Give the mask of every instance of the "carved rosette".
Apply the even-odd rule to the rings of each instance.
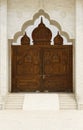
[[[63,45],[63,39],[59,33],[60,32],[58,32],[54,39],[54,45]]]
[[[21,45],[30,45],[30,38],[26,35],[26,31],[25,34],[21,39]]]
[[[44,44],[42,45],[46,44],[50,44],[52,36],[52,34],[51,30],[44,25],[42,18],[41,17],[41,22],[38,26],[38,27],[34,29],[32,33],[33,43],[36,44]]]

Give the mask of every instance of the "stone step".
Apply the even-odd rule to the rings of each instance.
[[[18,94],[12,93],[14,94],[9,94],[6,99],[5,104],[5,109],[22,109],[23,108],[24,94]]]
[[[59,95],[60,109],[63,110],[68,110],[77,109],[77,106],[74,94],[59,94]]]
[[[6,99],[5,105],[5,109],[22,109],[23,107],[24,98],[25,94],[20,94],[12,93],[14,94],[9,94]],[[67,94],[61,93],[63,94],[58,94],[59,98],[60,111],[61,110],[68,110],[77,109],[77,104],[76,103],[74,94]],[[33,101],[34,103],[34,99],[33,97]],[[81,107],[80,108],[81,110]]]

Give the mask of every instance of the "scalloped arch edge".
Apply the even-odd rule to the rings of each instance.
[[[66,38],[68,42],[72,42],[72,45],[75,41],[75,39],[70,39],[68,33],[64,31],[62,31],[61,25],[56,21],[52,19],[49,18],[51,17],[47,14],[49,13],[47,13],[42,9],[41,9],[36,13],[34,14],[36,15],[34,15],[32,20],[29,20],[24,23],[21,28],[21,31],[16,32],[13,39],[8,39],[11,43],[11,45],[14,41],[14,44],[17,40],[19,36],[20,38],[20,36],[24,35],[25,31],[25,29],[29,26],[33,25],[35,21],[38,17],[42,15],[47,19],[49,20],[50,24],[55,26],[56,27],[57,27],[60,32],[60,34]]]

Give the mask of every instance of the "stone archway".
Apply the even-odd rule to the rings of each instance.
[[[39,16],[44,16],[47,20],[48,18],[48,20],[50,23],[52,25],[56,27],[57,27],[60,32],[60,34],[64,36],[64,38],[65,36],[68,42],[72,42],[72,45],[74,43],[74,39],[70,39],[69,35],[68,34],[68,33],[63,31],[60,24],[56,21],[52,19],[51,20],[49,14],[44,11],[45,10],[40,9],[36,14],[35,13],[32,20],[29,20],[24,23],[21,28],[21,31],[16,32],[13,39],[9,39],[9,42],[12,43],[17,41],[18,37],[23,36],[24,32],[25,34],[25,29],[29,26],[34,25],[35,20],[39,18]]]

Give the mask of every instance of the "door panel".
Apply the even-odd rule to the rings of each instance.
[[[50,91],[54,92],[55,91],[59,92],[66,91],[72,91],[72,81],[71,83],[72,77],[72,71],[70,67],[70,60],[72,59],[69,59],[69,49],[65,48],[55,48],[57,49],[52,48],[50,49],[44,49],[43,54],[43,76],[44,74],[43,79],[43,85],[42,87],[47,90]]]
[[[48,75],[49,74],[53,74],[51,75],[56,74],[60,75],[63,74],[67,74],[68,70],[68,61],[69,59],[67,50],[61,49],[63,50],[59,49],[55,49],[57,50],[50,48],[52,49],[45,49],[44,52],[43,60],[44,66],[44,73]],[[64,58],[64,54],[65,52],[65,56]]]
[[[13,80],[12,84],[13,88],[12,86],[12,91],[29,91],[27,92],[31,91],[29,92],[33,91],[32,92],[40,89],[41,78],[40,74],[41,76],[40,61],[41,63],[40,58],[40,50],[36,48],[37,49],[33,48],[30,48],[32,47],[27,48],[23,46],[24,47],[13,47],[13,58],[12,62],[14,63],[15,61],[15,63],[12,68],[13,69],[15,69],[11,71],[15,73],[13,75],[12,73]]]

